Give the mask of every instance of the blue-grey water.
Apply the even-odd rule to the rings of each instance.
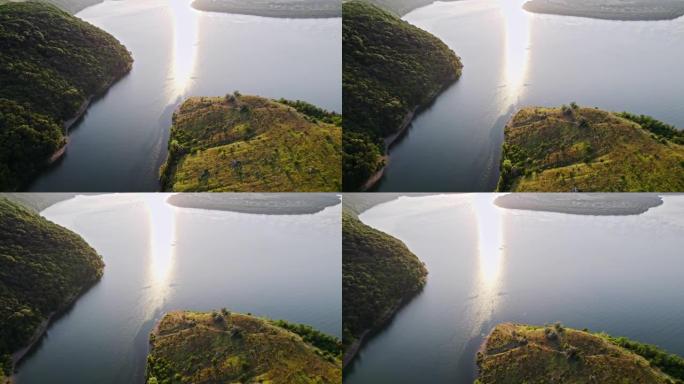
[[[208,311],[225,307],[234,311],[307,324],[327,333],[341,337],[341,241],[340,204],[311,215],[258,215],[173,207],[165,203],[166,194],[123,194],[119,195],[81,196],[55,205],[42,212],[43,216],[80,234],[104,259],[106,266],[102,280],[77,301],[70,311],[50,326],[46,336],[36,349],[18,368],[17,384],[46,383],[143,383],[149,332],[165,312],[176,310]]]
[[[425,263],[430,273],[425,290],[399,312],[389,326],[368,342],[344,376],[347,384],[391,383],[398,384],[435,383],[472,383],[476,375],[475,354],[485,335],[499,322],[516,322],[542,325],[558,321],[575,328],[586,328],[657,345],[672,353],[684,356],[684,308],[684,281],[681,276],[684,265],[684,196],[665,196],[663,205],[636,216],[582,216],[558,213],[501,209],[493,205],[494,194],[464,194],[424,197],[405,197],[373,208],[359,216],[363,222],[400,239]]]
[[[182,100],[189,96],[220,96],[235,90],[272,98],[301,99],[330,110],[341,111],[341,19],[287,19],[203,12],[192,9],[189,0],[109,0],[79,12],[77,16],[103,29],[118,39],[130,50],[135,61],[131,72],[91,105],[81,122],[71,128],[67,155],[28,186],[31,191],[102,192],[134,192],[158,190],[159,167],[165,158],[172,113]]]
[[[406,136],[393,147],[385,176],[376,188],[380,191],[471,192],[493,191],[496,187],[504,125],[517,108],[530,105],[557,106],[575,101],[581,105],[594,106],[610,110],[647,114],[684,129],[684,73],[680,69],[684,56],[684,18],[667,21],[615,21],[528,13],[521,8],[525,0],[464,0],[451,2],[437,2],[407,14],[403,19],[434,34],[461,56],[464,66],[462,78],[438,97],[432,106],[416,117]]]

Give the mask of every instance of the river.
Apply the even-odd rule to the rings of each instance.
[[[390,161],[383,178],[375,189],[386,192],[491,192],[496,188],[504,126],[516,109],[527,105],[558,106],[574,101],[581,105],[648,115],[684,129],[684,73],[680,69],[684,56],[684,17],[669,21],[615,21],[528,13],[522,9],[523,0],[465,0],[449,2],[440,2],[415,10],[403,18],[409,22],[430,32],[442,40],[461,57],[464,67],[461,79],[441,94],[431,106],[416,117],[406,135],[391,150]]]
[[[195,11],[188,0],[109,0],[80,11],[77,16],[103,29],[118,39],[130,50],[135,61],[131,72],[91,105],[83,118],[70,130],[68,151],[62,159],[40,175],[29,187],[29,191],[128,192],[155,191],[159,189],[158,171],[165,158],[172,113],[184,98],[191,96],[221,96],[234,91],[274,98],[301,99],[330,110],[341,111],[341,18],[317,19],[285,19]]]
[[[174,207],[165,203],[167,194],[123,194],[115,195],[80,196],[52,206],[42,212],[43,216],[78,233],[103,257],[106,264],[102,280],[77,301],[72,309],[50,326],[46,337],[18,368],[17,384],[46,383],[143,383],[149,333],[164,312],[176,310],[209,311],[225,307],[234,311],[307,324],[329,334],[341,337],[341,251],[340,204],[312,215],[259,215]]]
[[[427,383],[442,384],[474,382],[476,373],[475,359],[477,350],[495,323],[516,322],[542,325],[559,321],[570,327],[581,329],[586,328],[657,345],[672,353],[684,356],[684,304],[680,296],[684,290],[682,249],[684,245],[684,196],[665,196],[663,205],[635,216],[584,216],[560,213],[503,209],[493,205],[495,194],[462,194],[424,197],[406,197],[374,207],[359,216],[363,222],[400,239],[426,264],[429,272],[426,288],[402,309],[388,326],[368,342],[345,374],[345,384],[389,383],[402,384]]]

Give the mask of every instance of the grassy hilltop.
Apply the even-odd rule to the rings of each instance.
[[[476,384],[526,383],[530,384],[555,383],[580,384],[589,383],[614,384],[660,383],[665,384],[683,383],[684,377],[684,359],[664,352],[653,346],[611,336],[566,328],[559,324],[543,327],[506,323],[495,326],[478,353],[477,362],[480,374]]]
[[[384,167],[386,147],[385,139],[397,134],[408,126],[416,109],[426,105],[432,101],[440,91],[460,77],[462,65],[459,58],[447,45],[431,34],[406,22],[389,12],[362,1],[343,2],[343,102],[344,128],[343,145],[344,191],[359,190]]]
[[[377,330],[390,320],[399,307],[422,289],[426,282],[428,272],[422,262],[398,239],[363,224],[349,208],[344,208],[343,213],[343,342],[345,349],[344,365],[349,363],[369,333]]]
[[[45,219],[32,211],[0,197],[0,366],[5,375],[9,376],[14,363],[11,355],[35,341],[42,332],[51,314],[63,309],[74,301],[78,295],[102,277],[104,265],[100,256],[78,235]]]
[[[16,190],[26,183],[66,144],[65,127],[74,118],[84,112],[86,103],[90,98],[103,92],[131,69],[132,59],[128,51],[111,35],[47,3],[27,2],[13,3],[0,4],[0,142],[0,191]]]
[[[630,191],[652,191],[663,192],[684,191],[684,132],[647,116],[638,116],[627,113],[614,113],[592,108],[580,107],[574,104],[557,108],[528,107],[515,114],[505,129],[500,179],[498,189],[502,191],[552,191],[565,192],[574,190],[603,192]]]
[[[185,312],[173,312],[164,316],[150,338],[150,353],[148,357],[146,384],[215,383],[323,384],[339,384],[342,380],[340,356],[341,348],[339,340],[314,330],[308,326],[292,324],[284,321],[272,321],[248,315],[232,313],[224,309],[213,313]]]
[[[341,183],[341,117],[300,101],[295,102],[284,100],[276,101],[254,96],[241,95],[237,93],[223,97],[196,97],[186,100],[174,114],[169,143],[169,156],[161,171],[163,189],[171,191],[244,191],[254,192],[325,191],[339,191]]]

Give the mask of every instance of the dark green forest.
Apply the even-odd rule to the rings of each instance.
[[[0,197],[0,361],[5,374],[9,375],[12,366],[10,354],[27,345],[42,322],[46,320],[50,314],[63,308],[72,302],[79,294],[99,280],[103,273],[104,264],[100,256],[78,235],[49,221],[26,208]]]
[[[600,336],[619,346],[627,349],[643,357],[649,361],[650,365],[656,367],[673,378],[684,381],[684,358],[666,352],[656,346],[639,342],[623,337],[615,337],[602,333]]]
[[[301,336],[305,342],[314,346],[323,352],[327,356],[338,359],[342,357],[342,348],[341,341],[337,338],[323,333],[308,325],[293,323],[283,320],[274,320],[273,324]]]
[[[346,349],[366,331],[377,328],[390,318],[402,302],[412,297],[422,289],[427,279],[427,270],[421,261],[399,240],[364,224],[349,209],[344,209],[343,214],[343,344]]]
[[[51,155],[65,144],[64,123],[78,114],[86,101],[91,97],[102,93],[115,81],[130,71],[132,64],[130,53],[112,36],[100,29],[49,4],[33,2],[0,4],[0,102],[0,190],[17,190],[46,164]]]
[[[282,98],[278,100],[278,102],[292,107],[299,112],[317,121],[320,121],[338,126],[342,126],[342,116],[339,114],[334,112],[330,112],[307,102],[300,100],[295,101]]]
[[[343,147],[344,191],[357,190],[369,177],[383,166],[384,143],[383,138],[399,131],[406,116],[417,107],[427,105],[442,90],[460,77],[462,65],[459,58],[447,45],[431,34],[400,19],[389,12],[362,1],[352,1],[343,3],[343,108],[344,124]]]
[[[618,116],[625,118],[640,125],[643,128],[654,134],[659,138],[664,138],[678,144],[684,145],[684,130],[677,129],[675,126],[668,124],[646,115],[638,115],[627,112],[618,113]]]

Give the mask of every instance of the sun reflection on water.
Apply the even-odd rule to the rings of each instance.
[[[166,195],[160,194],[145,194],[144,197],[148,217],[150,238],[149,245],[149,274],[148,281],[153,293],[154,300],[163,300],[169,285],[174,258],[175,226],[175,213],[174,208],[166,203]]]
[[[506,105],[517,105],[524,90],[529,58],[530,30],[530,16],[522,7],[526,0],[497,0],[501,11],[505,34],[504,55],[505,60],[504,71],[504,78],[506,89]]]
[[[169,8],[171,12],[173,32],[173,55],[170,70],[170,76],[173,82],[170,97],[172,101],[184,96],[190,84],[195,70],[195,66],[197,55],[198,33],[198,21],[199,15],[197,11],[191,7],[189,0],[168,0]]]
[[[497,195],[487,194],[474,194],[472,204],[476,216],[478,231],[478,255],[480,276],[483,286],[488,289],[492,289],[496,286],[501,270],[501,266],[504,254],[503,235],[503,226],[502,213],[501,209],[494,205],[493,201]]]
[[[494,194],[475,194],[470,197],[477,229],[478,258],[477,256],[478,277],[475,283],[474,291],[475,295],[473,319],[474,319],[473,335],[480,333],[483,326],[491,319],[498,304],[500,294],[502,269],[505,253],[503,229],[503,210],[493,204],[493,200],[498,196]]]

